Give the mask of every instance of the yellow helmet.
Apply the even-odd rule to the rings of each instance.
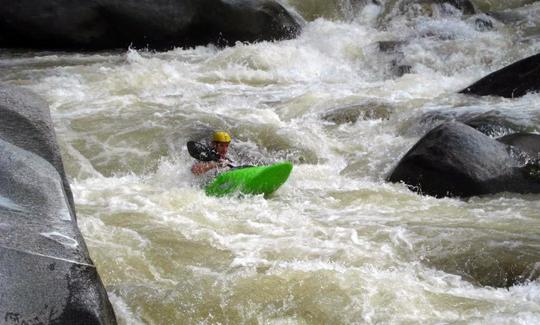
[[[216,142],[221,142],[230,143],[231,141],[231,137],[227,132],[223,131],[215,131],[213,135],[213,141]]]

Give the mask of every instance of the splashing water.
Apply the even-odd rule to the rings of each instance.
[[[389,184],[383,180],[407,150],[440,120],[426,118],[430,113],[485,112],[496,110],[532,132],[539,132],[540,102],[537,93],[513,100],[492,97],[476,98],[456,94],[459,90],[483,76],[518,59],[538,53],[540,44],[521,32],[524,24],[499,22],[482,14],[466,15],[452,7],[409,5],[407,1],[289,1],[288,6],[307,20],[303,33],[295,40],[247,44],[221,49],[211,46],[157,53],[137,50],[90,54],[0,52],[1,81],[30,88],[45,97],[50,105],[67,172],[72,183],[80,227],[122,324],[378,324],[382,323],[535,324],[540,322],[540,236],[539,196],[505,194],[464,200],[427,198],[409,191],[403,184]],[[257,196],[218,198],[206,197],[199,182],[188,170],[193,161],[185,147],[186,141],[204,139],[212,129],[226,129],[234,136],[230,154],[237,160],[254,163],[290,160],[296,165],[288,182],[269,199]],[[485,1],[476,6],[483,10],[509,11],[531,5],[526,1],[508,3]]]

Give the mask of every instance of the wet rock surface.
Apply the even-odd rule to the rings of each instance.
[[[412,189],[421,193],[437,197],[453,196],[466,197],[503,192],[530,193],[540,193],[540,183],[534,173],[524,167],[520,154],[507,145],[492,138],[464,124],[457,122],[448,122],[440,125],[429,132],[410,149],[400,161],[387,179],[392,182],[402,182],[406,184]]]
[[[77,226],[74,207],[46,103],[36,95],[26,90],[8,86],[0,86],[0,120],[2,127],[0,134],[0,252],[0,319],[8,323],[21,324],[30,323],[50,324],[54,323],[115,324],[115,317],[104,287],[90,258],[83,238]]]
[[[280,40],[295,37],[301,29],[299,22],[280,4],[272,0],[161,0],[155,1],[135,0],[131,1],[109,0],[105,1],[97,0],[82,1],[54,0],[45,2],[34,0],[22,0],[15,3],[7,0],[0,0],[0,5],[4,8],[0,13],[0,47],[13,47],[43,49],[76,50],[97,50],[133,47],[166,50],[176,47],[190,47],[212,43],[219,45],[230,45],[238,41],[247,42]]]
[[[489,240],[480,242],[474,241],[469,242],[464,240],[459,247],[448,248],[444,251],[438,249],[434,251],[435,255],[427,256],[424,262],[428,265],[449,273],[460,275],[465,280],[477,286],[484,286],[500,288],[508,288],[513,286],[526,284],[539,278],[540,274],[537,265],[538,258],[540,257],[534,243],[517,240],[520,244],[513,247],[506,246]]]
[[[321,116],[322,119],[331,122],[338,124],[350,123],[354,123],[359,120],[389,119],[393,109],[388,104],[377,102],[367,102],[365,103],[361,103],[354,105],[348,105],[331,108]]]
[[[540,90],[540,79],[537,77],[540,72],[540,54],[537,54],[516,62],[502,69],[496,71],[488,75],[464,89],[460,91],[460,93],[483,96],[489,95],[498,96],[509,98],[520,97],[529,92],[535,92]]]

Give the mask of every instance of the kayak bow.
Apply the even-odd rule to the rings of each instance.
[[[234,169],[222,173],[215,178],[205,189],[207,195],[218,197],[239,192],[245,194],[261,194],[268,195],[276,191],[282,185],[286,182],[292,170],[293,165],[289,162],[283,162],[265,166],[257,166]]]

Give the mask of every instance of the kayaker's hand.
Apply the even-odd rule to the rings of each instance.
[[[215,168],[218,167],[218,162],[199,162],[195,164],[194,164],[191,169],[192,173],[196,175],[200,175],[205,173],[210,170]]]
[[[226,159],[220,159],[218,163],[217,161],[217,167],[222,168],[224,168],[228,166],[229,165],[229,161]]]

